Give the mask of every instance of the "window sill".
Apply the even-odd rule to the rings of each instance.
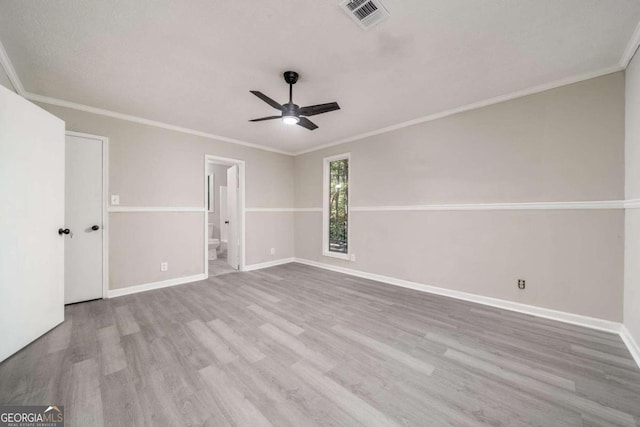
[[[323,256],[336,258],[346,260],[350,260],[350,255],[349,253],[343,254],[345,253],[340,253],[327,251],[323,251]]]

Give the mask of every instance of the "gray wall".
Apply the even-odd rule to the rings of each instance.
[[[640,58],[637,53],[626,71],[626,138],[625,142],[626,198],[630,200],[635,199],[640,199]],[[625,250],[624,318],[624,323],[636,342],[640,344],[640,209],[626,209]]]
[[[244,160],[246,164],[246,207],[293,207],[293,157],[191,135],[51,105],[40,105],[66,122],[66,129],[108,137],[110,145],[109,162],[109,193],[120,195],[120,206],[154,207],[203,207],[205,190],[204,157],[207,154]],[[204,213],[111,213],[109,217],[110,259],[110,290],[204,273]],[[291,213],[261,213],[246,214],[247,235],[246,262],[250,264],[293,256],[293,231]],[[278,236],[250,233],[255,229],[279,230]],[[169,272],[160,272],[160,262],[169,262]],[[276,247],[276,255],[269,255],[270,247]]]
[[[619,200],[624,197],[624,73],[610,75],[299,156],[295,160],[295,199],[297,208],[316,208],[322,205],[322,158],[329,155],[351,152],[351,207],[434,204]],[[297,257],[442,287],[615,321],[622,321],[624,211],[602,210],[482,211],[352,211],[350,245],[356,256],[355,263],[321,256],[321,212],[295,212],[295,253]],[[518,278],[527,279],[527,289],[522,292],[516,288]]]

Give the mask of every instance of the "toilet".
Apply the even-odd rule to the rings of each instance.
[[[209,236],[208,240],[209,252],[209,260],[216,260],[217,258],[217,250],[220,245],[220,240],[212,237],[213,233],[213,224],[208,224],[209,231],[208,236]]]

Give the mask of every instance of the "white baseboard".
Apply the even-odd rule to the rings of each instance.
[[[245,266],[244,271],[248,272],[276,266],[290,263],[295,262],[295,258],[291,257],[291,258],[278,259],[276,260],[260,263],[248,265]]]
[[[620,335],[623,341],[627,347],[635,361],[640,368],[640,345],[639,345],[624,324],[622,325]]]
[[[205,280],[208,278],[203,274],[189,276],[171,279],[163,281],[155,282],[123,288],[111,290],[108,291],[108,298],[112,298],[152,290],[178,285],[199,281]]]
[[[295,262],[346,274],[402,287],[463,300],[535,316],[612,333],[620,334],[622,325],[620,323],[586,316],[539,307],[470,293],[417,283],[395,278],[327,264],[305,259],[295,258]]]

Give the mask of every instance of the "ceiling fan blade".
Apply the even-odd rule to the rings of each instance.
[[[267,116],[269,117],[265,117],[256,119],[248,120],[251,122],[255,122],[268,120],[279,119],[282,117],[280,116]]]
[[[250,92],[268,104],[274,108],[279,110],[282,111],[284,107],[283,106],[259,91],[252,91],[254,90],[250,91]]]
[[[316,125],[308,119],[304,117],[299,117],[299,121],[297,125],[301,126],[311,131],[318,128],[318,126]]]
[[[311,116],[328,112],[338,110],[340,109],[339,105],[335,102],[330,103],[321,104],[303,107],[299,109],[299,114],[305,116]]]

